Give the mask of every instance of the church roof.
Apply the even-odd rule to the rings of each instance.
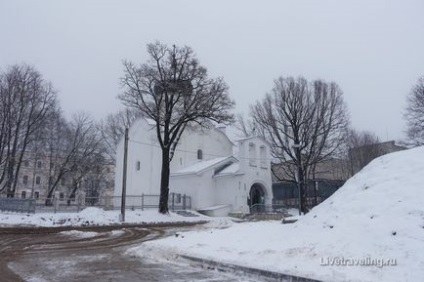
[[[230,157],[223,157],[215,158],[210,160],[204,161],[199,162],[195,164],[182,169],[175,172],[171,173],[171,176],[183,175],[194,174],[199,174],[210,169],[218,169],[222,167],[232,163],[237,162],[237,159],[232,156],[228,156]]]
[[[240,170],[240,163],[238,162],[234,163],[233,163],[226,167],[221,170],[215,174],[215,176],[219,176],[232,175],[238,173]]]

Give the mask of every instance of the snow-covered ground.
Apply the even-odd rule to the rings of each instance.
[[[180,255],[186,255],[228,263],[328,281],[422,281],[424,274],[424,187],[421,175],[424,171],[424,147],[383,156],[374,161],[351,179],[330,198],[294,224],[284,225],[277,221],[261,222],[237,223],[225,218],[211,220],[209,217],[183,217],[173,213],[166,215],[158,214],[156,210],[126,212],[126,223],[149,223],[188,222],[204,220],[210,220],[206,226],[210,228],[181,233],[164,239],[146,242],[140,246],[127,251],[132,255],[142,256],[147,253],[159,260],[174,260]],[[28,215],[8,213],[0,213],[0,226],[70,226],[119,224],[119,211],[105,211],[95,208],[88,208],[79,213],[35,214]],[[97,234],[74,231],[68,231],[61,234],[68,236],[89,237]]]
[[[227,228],[203,230],[180,233],[175,236],[146,243],[129,251],[131,255],[155,254],[158,260],[174,260],[181,254],[228,263],[274,271],[327,281],[423,281],[424,275],[424,182],[422,178],[424,171],[424,146],[406,151],[390,154],[377,159],[352,178],[332,196],[294,224],[283,225],[279,222],[267,222],[233,223]],[[227,221],[222,227],[229,226]]]
[[[0,227],[13,226],[33,226],[46,227],[69,226],[108,225],[121,224],[119,217],[121,211],[107,211],[97,208],[89,207],[78,213],[42,213],[30,214],[8,213],[4,212],[0,213]],[[126,211],[125,216],[125,223],[130,224],[170,223],[183,222],[193,222],[209,220],[211,218],[198,214],[198,217],[184,217],[172,212],[168,215],[159,214],[156,209],[155,210],[135,211]]]

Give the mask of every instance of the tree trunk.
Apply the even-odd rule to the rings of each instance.
[[[163,214],[168,214],[169,212],[168,207],[169,185],[170,169],[169,148],[162,148],[162,159],[161,180],[161,187],[160,191],[159,208],[159,212]]]
[[[307,206],[306,208],[307,202],[307,189],[305,181],[304,172],[303,168],[301,167],[299,167],[299,179],[300,199],[300,211],[304,214],[308,213],[307,212]]]

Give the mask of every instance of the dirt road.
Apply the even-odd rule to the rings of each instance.
[[[175,281],[251,281],[229,274],[199,269],[188,266],[166,265],[124,255],[125,250],[144,241],[155,239],[164,235],[169,228],[157,227],[148,228],[134,227],[121,228],[103,227],[94,227],[80,232],[63,230],[37,229],[23,232],[19,229],[0,230],[0,281],[28,281],[32,282],[63,281]]]

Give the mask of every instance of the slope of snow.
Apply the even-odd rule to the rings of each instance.
[[[422,281],[424,274],[424,186],[421,173],[424,173],[424,147],[418,148],[386,155],[375,160],[350,180],[332,196],[294,224],[284,225],[278,222],[234,223],[227,228],[182,233],[178,236],[147,242],[133,249],[128,253],[141,255],[156,253],[158,259],[174,259],[178,254],[182,254],[229,263],[329,281]]]
[[[43,227],[66,226],[106,225],[119,224],[121,223],[119,219],[120,211],[105,211],[99,208],[89,207],[78,213],[44,213],[28,214],[6,213],[0,213],[0,227],[11,226],[38,226]],[[198,214],[198,217],[184,217],[171,212],[170,215],[159,214],[157,210],[131,211],[127,210],[125,214],[125,223],[135,224],[148,223],[192,222],[210,220],[210,218]]]

